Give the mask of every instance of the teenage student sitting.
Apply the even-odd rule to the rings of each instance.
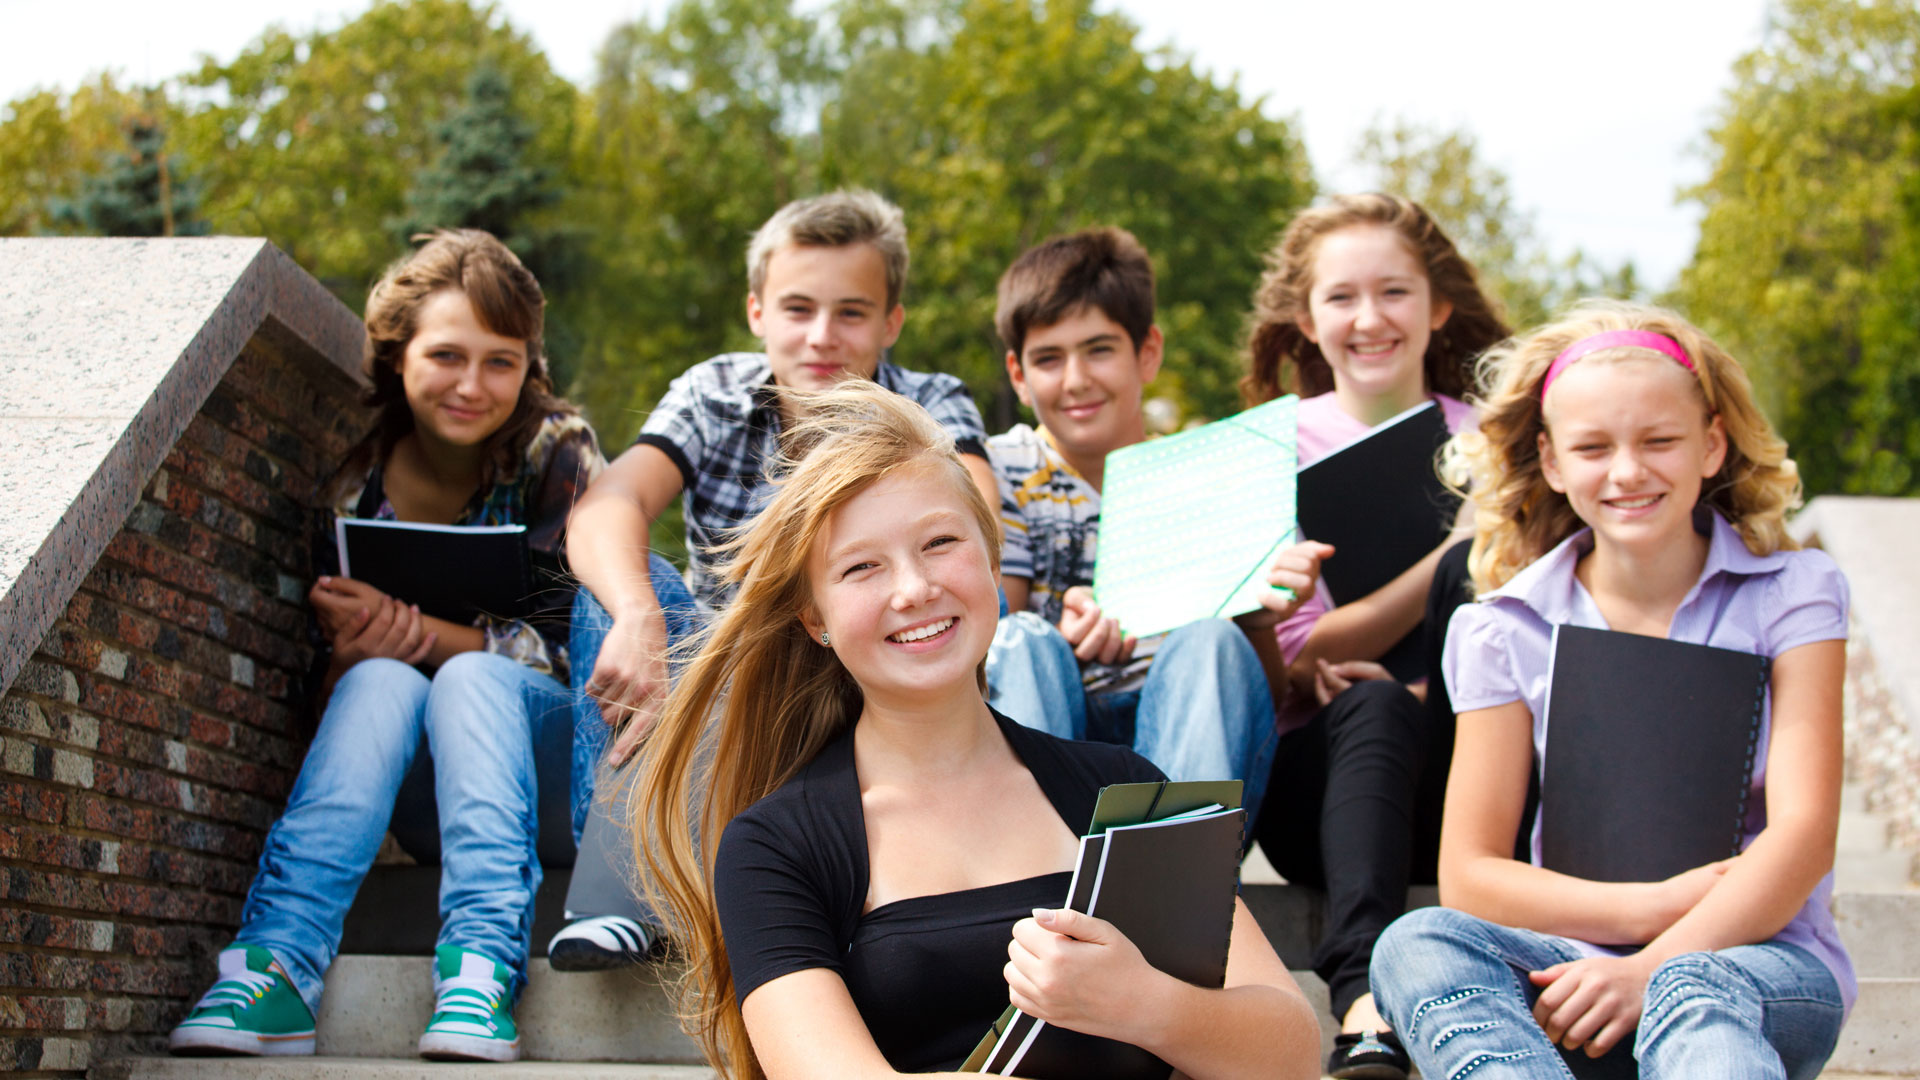
[[[957,457],[951,437],[908,400],[852,385],[810,401],[815,414],[791,433],[795,464],[720,570],[736,594],[677,683],[643,754],[634,833],[690,963],[681,1012],[721,1078],[856,1080],[955,1069],[1010,1001],[1047,1022],[1140,1045],[1191,1077],[1313,1077],[1319,1035],[1309,1007],[1245,906],[1235,902],[1224,989],[1203,989],[1154,970],[1110,923],[1059,907],[1100,787],[1161,778],[1161,771],[1126,748],[1058,739],[997,715],[983,699],[983,664],[998,616],[998,518]]]
[[[695,365],[676,378],[635,441],[583,495],[571,524],[567,552],[582,583],[575,615],[576,756],[576,828],[586,827],[567,912],[580,920],[561,931],[548,948],[556,969],[605,967],[646,956],[656,934],[624,885],[628,872],[603,873],[595,858],[619,845],[606,843],[604,816],[588,820],[593,774],[611,726],[619,731],[607,756],[614,765],[625,760],[650,724],[668,684],[667,648],[728,602],[731,591],[715,572],[713,551],[733,529],[750,520],[766,496],[766,469],[791,418],[779,391],[822,389],[850,379],[871,381],[924,407],[952,434],[972,476],[991,490],[981,418],[964,384],[952,376],[902,370],[884,357],[902,329],[909,249],[902,211],[871,191],[849,190],[789,203],[764,224],[748,244],[747,322],[766,352],[724,354]],[[692,596],[670,563],[646,550],[649,527],[676,497],[683,497]]]
[[[1280,674],[1271,609],[1230,620],[1202,620],[1144,642],[1125,635],[1092,593],[1106,455],[1147,438],[1141,396],[1163,362],[1163,336],[1154,322],[1154,274],[1148,254],[1131,235],[1117,228],[1098,228],[1052,239],[1022,254],[1001,277],[996,320],[1012,385],[1041,426],[1019,425],[988,440],[1005,536],[1000,575],[1011,614],[1002,620],[988,658],[990,701],[1007,716],[1059,736],[1128,744],[1175,780],[1230,777],[1244,780],[1249,821],[1257,812],[1274,749],[1274,708],[1268,673]],[[1284,550],[1268,577],[1273,584],[1301,586],[1312,581],[1323,545],[1304,545]],[[1274,607],[1293,606],[1276,590],[1268,595]]]
[[[556,562],[573,497],[603,464],[593,432],[571,406],[553,396],[541,347],[543,300],[538,284],[512,253],[486,232],[443,232],[387,273],[368,299],[366,368],[378,425],[340,471],[317,547],[322,574],[308,597],[330,652],[325,711],[283,815],[270,829],[234,944],[219,956],[219,979],[170,1037],[174,1053],[312,1054],[315,1014],[348,908],[389,827],[406,851],[442,866],[441,927],[432,970],[438,999],[418,1048],[428,1058],[514,1060],[520,1048],[511,1008],[524,979],[535,891],[542,877],[536,846],[545,804],[549,834],[565,840],[570,728],[565,618],[451,624],[358,581],[335,576],[334,516],[462,525],[525,525],[537,565]]]

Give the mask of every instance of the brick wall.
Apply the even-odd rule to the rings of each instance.
[[[301,686],[310,657],[304,596],[309,586],[309,521],[317,490],[361,429],[352,386],[334,369],[292,358],[258,336],[245,349],[144,488],[142,499],[0,702],[0,1070],[75,1077],[102,1054],[156,1047],[213,974],[213,956],[234,931],[265,831],[283,806],[310,732]]]

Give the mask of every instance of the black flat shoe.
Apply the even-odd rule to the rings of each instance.
[[[1393,1031],[1342,1033],[1336,1036],[1327,1064],[1327,1074],[1339,1080],[1408,1080],[1412,1062]]]

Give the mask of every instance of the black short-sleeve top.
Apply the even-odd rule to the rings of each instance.
[[[791,780],[732,820],[724,831],[716,856],[715,888],[718,911],[739,1002],[770,980],[798,971],[824,967],[841,976],[871,1035],[891,1066],[902,1071],[950,1070],[960,1064],[1008,1002],[1002,971],[1013,924],[1037,907],[1056,907],[1066,899],[1069,871],[963,891],[904,899],[861,913],[869,882],[866,835],[850,730],[830,744]],[[1160,770],[1124,746],[1063,740],[1016,724],[995,712],[1001,731],[1069,829],[1079,835],[1089,824],[1099,790],[1109,784],[1163,780]]]

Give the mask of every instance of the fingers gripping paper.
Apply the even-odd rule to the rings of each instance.
[[[1277,550],[1295,531],[1296,397],[1288,395],[1203,427],[1113,451],[1106,460],[1094,588],[1101,609],[1117,617],[1124,632],[1137,638],[1167,632],[1199,619],[1237,615],[1258,609],[1269,587],[1264,575]]]

